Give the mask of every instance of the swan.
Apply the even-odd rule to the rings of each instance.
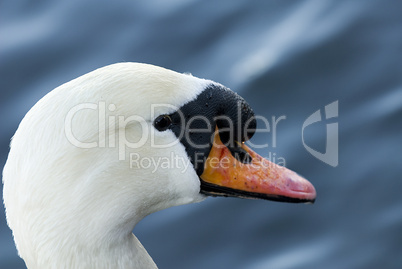
[[[12,231],[18,253],[28,268],[157,268],[154,262],[132,231],[135,225],[147,215],[169,207],[202,201],[208,196],[225,196],[295,202],[314,202],[316,193],[312,183],[286,168],[275,166],[254,152],[243,143],[255,133],[256,123],[253,111],[243,98],[219,83],[147,64],[125,62],[109,65],[86,74],[62,85],[47,94],[33,106],[23,119],[11,141],[9,154],[3,172],[3,193],[7,222]]]

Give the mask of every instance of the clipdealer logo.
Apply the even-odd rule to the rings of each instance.
[[[101,101],[98,103],[85,103],[79,104],[69,110],[66,116],[64,128],[66,137],[71,144],[79,148],[85,149],[98,148],[117,148],[119,160],[126,160],[126,148],[135,149],[141,147],[150,139],[150,146],[156,148],[167,148],[179,143],[180,139],[165,141],[161,144],[155,142],[155,131],[147,120],[138,115],[120,115],[120,113],[115,113],[117,109],[116,105],[112,104],[106,107],[106,102]],[[323,119],[322,113],[320,109],[311,114],[304,122],[302,126],[302,143],[306,150],[317,159],[333,167],[338,167],[338,122],[334,122],[333,119],[338,118],[338,101],[335,101],[325,106],[324,111],[325,119]],[[326,125],[326,145],[325,152],[321,152],[306,144],[305,139],[305,130],[310,126],[324,120],[330,120]],[[285,115],[278,117],[273,116],[271,123],[267,118],[257,114],[255,118],[263,125],[255,132],[271,133],[272,137],[272,142],[271,147],[276,148],[277,135],[276,135],[278,123],[287,118]],[[87,132],[82,132],[80,126],[73,127],[73,118],[79,113],[81,118],[91,119],[91,124],[96,123],[98,128],[95,136],[86,137]],[[274,163],[284,166],[286,166],[285,159],[274,152],[268,152],[267,159]],[[126,128],[136,126],[138,133],[138,141],[130,141],[126,136]],[[169,104],[152,104],[151,109],[151,118],[155,118],[156,110],[160,107],[166,107],[173,110],[179,109]],[[253,148],[269,148],[268,143],[259,143],[255,144],[250,141],[247,143]],[[139,160],[137,155],[133,155],[132,162],[141,164],[146,166],[150,163],[149,160]],[[209,127],[208,132],[212,128],[209,123],[207,118],[200,117],[196,119],[204,120]],[[167,164],[164,159],[157,162],[152,162],[153,165]],[[183,130],[189,129],[189,126],[184,126]],[[194,147],[201,146],[194,143]],[[232,127],[235,123],[229,122]],[[82,135],[75,136],[76,132]],[[184,132],[180,135],[187,135]]]
[[[302,139],[303,145],[307,151],[319,160],[333,167],[337,167],[338,165],[339,134],[338,127],[338,122],[335,122],[326,124],[326,148],[324,153],[318,151],[312,148],[305,143],[304,136],[304,132],[305,128],[315,123],[322,121],[321,110],[319,109],[310,115],[304,122],[302,128]],[[325,106],[324,112],[325,116],[325,120],[327,120],[338,117],[338,100]]]

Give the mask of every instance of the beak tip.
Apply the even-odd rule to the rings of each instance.
[[[316,191],[312,183],[311,183],[306,179],[296,173],[292,171],[289,171],[290,175],[286,178],[285,183],[286,181],[285,186],[286,186],[284,195],[290,197],[306,201],[308,203],[314,203],[316,198]]]

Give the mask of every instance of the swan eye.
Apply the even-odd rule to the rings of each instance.
[[[172,123],[172,121],[169,115],[159,115],[154,121],[154,127],[159,131],[164,131],[168,129]]]

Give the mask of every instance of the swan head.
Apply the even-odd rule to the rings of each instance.
[[[290,170],[269,166],[263,167],[267,162],[243,144],[255,132],[256,124],[253,112],[244,99],[218,83],[146,64],[132,63],[120,63],[101,68],[62,85],[45,96],[29,111],[20,124],[12,140],[9,156],[3,172],[4,200],[8,224],[12,230],[18,251],[29,267],[37,268],[64,254],[74,265],[74,260],[89,249],[99,255],[106,249],[109,253],[125,243],[136,223],[148,214],[173,206],[202,201],[208,196],[231,196],[299,202],[315,201],[315,190],[311,184]]]

